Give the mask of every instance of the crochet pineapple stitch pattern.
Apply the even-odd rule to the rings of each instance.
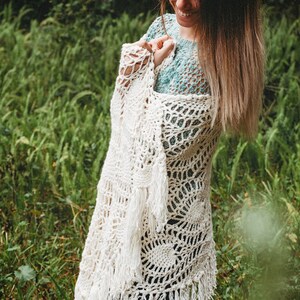
[[[159,71],[168,67],[172,61],[176,48],[162,64],[154,69],[153,54],[135,44],[124,44],[122,48],[119,72],[111,102],[111,139],[97,188],[96,206],[93,214],[80,265],[80,270],[75,289],[75,299],[120,300],[124,299],[145,300],[203,300],[212,299],[216,285],[216,258],[211,219],[210,188],[211,161],[222,128],[218,119],[213,123],[214,102],[210,94],[179,94],[175,95],[155,92],[154,88]]]

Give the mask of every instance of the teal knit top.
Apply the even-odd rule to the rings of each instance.
[[[157,92],[171,94],[205,94],[210,93],[209,86],[199,62],[197,52],[197,42],[190,41],[181,37],[179,31],[179,25],[177,22],[175,14],[166,13],[164,17],[167,33],[175,40],[176,46],[174,57],[171,63],[167,65],[159,71],[154,89]],[[148,42],[152,39],[157,38],[166,34],[161,23],[161,17],[157,17],[153,22],[148,29],[146,34],[144,37]]]

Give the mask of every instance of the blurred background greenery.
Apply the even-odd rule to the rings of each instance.
[[[117,73],[121,44],[138,40],[158,14],[157,1],[114,1],[79,0],[49,1],[22,0],[24,1],[0,2],[0,224],[0,299],[72,299],[82,250],[95,204],[96,187],[109,142],[110,130],[109,106]],[[218,287],[214,299],[300,299],[300,219],[300,161],[299,48],[299,3],[292,0],[267,0],[264,4],[267,64],[263,111],[260,122],[260,129],[257,139],[251,143],[224,135],[214,156],[211,199],[218,264]]]
[[[124,12],[128,13],[131,16],[135,16],[136,14],[149,12],[155,14],[157,13],[159,5],[159,0],[141,0],[137,1],[131,0],[124,0],[120,1],[116,0],[49,0],[15,0],[11,2],[13,15],[17,15],[21,8],[25,7],[31,10],[22,19],[22,25],[29,25],[31,20],[34,19],[41,21],[47,17],[52,16],[64,23],[70,23],[79,18],[87,22],[96,22],[100,19],[106,17],[108,14],[115,18],[120,16]],[[289,10],[289,15],[293,14],[295,17],[298,12],[299,14],[298,0],[263,0],[263,3],[268,6],[276,7],[276,10],[280,13],[284,10]],[[8,1],[1,0],[0,3],[0,9],[4,7]]]

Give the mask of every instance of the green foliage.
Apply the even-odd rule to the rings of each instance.
[[[29,281],[35,278],[36,274],[36,273],[31,267],[27,265],[23,265],[18,268],[18,271],[15,271],[14,273],[17,279],[18,278],[21,282],[24,281]]]
[[[109,104],[117,71],[121,44],[138,39],[141,33],[145,32],[150,20],[144,20],[141,15],[130,22],[129,16],[125,14],[117,20],[110,18],[103,20],[99,26],[87,33],[86,28],[77,24],[68,26],[63,25],[53,18],[47,18],[42,23],[32,20],[29,32],[25,32],[20,29],[21,18],[27,12],[22,9],[18,18],[13,18],[11,10],[7,8],[3,13],[0,28],[0,58],[2,65],[0,72],[0,183],[1,193],[0,210],[1,214],[0,297],[18,297],[23,294],[43,297],[47,299],[56,298],[61,299],[71,294],[79,257],[79,250],[85,238],[88,222],[94,206],[97,182],[108,145],[110,132]],[[29,281],[20,282],[18,267],[30,265],[37,273],[35,286]],[[66,291],[63,287],[70,286]]]
[[[39,22],[32,20],[28,31],[22,30],[22,20],[29,11],[22,9],[17,17],[13,17],[12,7],[6,7],[1,14],[0,33],[0,214],[1,233],[0,238],[0,298],[29,299],[72,299],[78,266],[95,202],[97,184],[109,142],[110,132],[109,106],[116,76],[121,46],[125,42],[135,41],[141,37],[154,17],[139,15],[133,18],[123,13],[118,19],[108,16],[100,19],[90,28],[79,19],[69,24],[61,22],[53,16]],[[260,132],[254,143],[223,136],[213,159],[212,200],[214,229],[218,258],[218,286],[216,299],[296,299],[300,292],[298,276],[300,270],[299,257],[300,162],[299,89],[299,42],[298,35],[299,21],[292,21],[283,14],[280,19],[274,19],[270,11],[265,26],[267,49],[266,84],[263,113],[260,123]],[[249,219],[255,226],[249,228]]]
[[[48,17],[52,17],[64,24],[69,24],[76,21],[78,23],[84,24],[86,26],[94,26],[98,22],[109,15],[117,18],[121,16],[121,14],[125,12],[131,16],[134,16],[151,11],[152,13],[156,13],[159,4],[159,0],[142,0],[138,1],[132,0],[123,0],[121,1],[113,0],[38,0],[40,1],[33,0],[12,0],[8,3],[11,7],[12,13],[14,16],[18,16],[21,9],[25,8],[29,11],[22,19],[22,28],[30,28],[30,21],[34,19],[41,21]],[[0,0],[0,10],[4,9],[7,3]]]
[[[85,24],[87,26],[93,26],[100,20],[109,15],[110,15],[117,19],[124,11],[132,17],[134,17],[141,13],[150,12],[154,14],[158,13],[160,0],[121,0],[123,1],[115,0],[41,0],[11,0],[10,3],[14,16],[18,16],[20,11],[24,6],[29,10],[22,20],[22,28],[30,28],[30,21],[34,19],[41,21],[48,17],[53,17],[62,23],[67,24],[74,22]],[[275,8],[279,17],[282,13],[282,11],[287,11],[291,17],[296,18],[299,16],[299,6],[296,0],[263,0],[262,2],[267,6]],[[4,8],[8,1],[0,1],[0,11]]]
[[[98,22],[98,21],[102,19],[109,14],[114,13],[113,6],[113,0],[98,1],[92,0],[79,0],[67,1],[69,0],[60,1],[54,0],[52,9],[49,13],[49,15],[57,19],[63,23],[71,23],[76,20],[85,24],[91,26]]]

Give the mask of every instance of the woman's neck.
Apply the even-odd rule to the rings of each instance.
[[[192,41],[195,41],[196,37],[196,29],[193,27],[184,27],[179,25],[179,33],[181,37],[181,38]]]

